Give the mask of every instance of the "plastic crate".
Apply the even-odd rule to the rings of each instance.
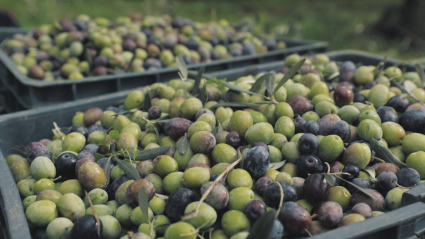
[[[57,82],[46,82],[29,78],[20,72],[4,51],[0,51],[0,79],[10,92],[12,92],[22,106],[26,109],[34,108],[72,101],[134,88],[148,85],[160,81],[167,81],[174,78],[179,78],[176,74],[178,70],[177,67],[170,68],[166,68],[156,71],[137,73],[132,73],[94,77],[89,77],[79,80],[65,80]],[[285,59],[289,55],[295,53],[304,54],[319,53],[327,51],[327,43],[312,41],[301,40],[281,39],[286,42],[288,48],[281,50],[277,50],[266,53],[239,57],[230,59],[214,61],[206,64],[206,73],[208,73],[258,64],[273,62]],[[27,32],[29,30],[16,29],[0,28],[0,39],[12,36],[15,33]],[[197,70],[203,63],[188,66],[189,70]]]
[[[0,214],[0,223],[4,238],[21,239],[29,239],[30,235],[20,198],[16,185],[10,172],[4,156],[14,153],[19,153],[13,148],[18,147],[24,148],[28,143],[42,139],[52,137],[51,129],[53,128],[53,122],[57,123],[59,127],[63,127],[71,125],[73,115],[78,111],[83,112],[92,107],[98,107],[105,108],[118,102],[123,100],[130,91],[125,91],[92,98],[46,107],[35,110],[28,110],[6,115],[0,117],[0,173],[2,173],[2,177],[0,177],[0,205],[1,209]],[[425,204],[415,201],[424,201],[425,189],[425,184],[422,184],[417,187],[406,192],[403,197],[403,205],[409,205],[402,208],[368,220],[324,233],[313,238],[416,238],[415,235],[419,237],[425,229]]]

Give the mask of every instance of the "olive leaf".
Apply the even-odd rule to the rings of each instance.
[[[273,228],[276,212],[275,210],[271,209],[271,210],[267,212],[260,216],[254,224],[250,231],[248,237],[245,239],[250,239],[267,238],[271,232]]]
[[[376,198],[370,193],[364,189],[357,185],[344,179],[343,178],[336,175],[334,175],[338,178],[354,187],[358,190],[370,197],[376,200]]]
[[[306,58],[304,58],[291,67],[289,71],[285,74],[284,75],[275,88],[273,93],[276,93],[284,84],[285,83],[291,78],[295,75],[302,66],[306,60]]]
[[[189,70],[188,73],[188,78],[193,79],[191,78],[196,79],[197,75],[198,75],[198,71],[193,71]],[[208,80],[213,80],[214,76],[213,78],[211,75],[203,73],[202,76],[202,78],[204,78]]]
[[[325,178],[325,179],[330,186],[334,186],[335,184],[335,178],[333,176],[326,173],[323,173],[323,174]]]
[[[274,169],[278,169],[282,167],[286,162],[286,160],[285,160],[278,162],[274,163],[270,163],[268,167],[268,170]]]
[[[213,105],[212,105],[207,108],[212,109],[220,107],[243,107],[241,108],[255,107],[259,105],[254,103],[236,102],[226,102],[224,103],[220,103]]]
[[[156,158],[158,156],[162,155],[166,152],[172,147],[170,146],[161,146],[163,147],[149,149],[141,151],[136,157],[133,156],[136,161],[143,161]]]
[[[369,142],[372,150],[374,150],[379,158],[380,158],[387,162],[394,164],[400,168],[405,168],[406,166],[407,165],[395,158],[391,151],[386,147],[382,143],[375,139],[371,139]]]
[[[255,92],[256,93],[261,89],[263,84],[268,78],[270,73],[268,73],[263,75],[259,78],[258,78],[252,86],[250,90],[251,92]]]
[[[109,153],[114,154],[115,153],[116,145],[115,144],[111,144],[109,147]]]
[[[164,195],[156,193],[155,192],[155,196],[160,198],[166,200],[170,197],[165,195]]]
[[[106,163],[103,168],[104,171],[106,176],[106,185],[107,187],[110,181],[111,173],[111,161],[112,156],[110,157],[109,157]]]
[[[240,92],[246,93],[252,95],[258,95],[264,97],[265,97],[264,95],[257,93],[246,90],[230,83],[225,81],[221,81],[220,83],[225,86],[231,90],[235,91]]]
[[[218,132],[218,127],[217,126],[213,128],[211,133],[214,135],[216,135]]]
[[[115,140],[119,139],[119,136],[120,134],[118,130],[111,130],[109,133],[109,135],[111,139],[111,140]]]
[[[200,68],[196,76],[194,85],[192,89],[191,94],[194,95],[198,94],[201,81],[202,81],[202,76],[205,70],[205,66],[207,65],[203,64]]]
[[[178,66],[179,70],[182,75],[182,78],[183,76],[184,80],[186,80],[188,75],[188,69],[186,64],[184,60],[180,54],[176,59],[176,62]]]
[[[148,196],[145,190],[145,186],[142,186],[139,191],[138,196],[138,200],[140,209],[144,218],[148,219],[149,218],[148,213],[148,205],[149,201]]]
[[[240,77],[250,75],[254,75],[258,70],[258,66],[253,65],[255,66],[250,66],[248,67],[243,71],[239,74],[232,78],[230,81],[234,81],[238,79]]]
[[[266,82],[266,87],[269,98],[270,97],[272,96],[274,92],[274,88],[275,84],[276,75],[274,71],[271,71],[268,75]]]
[[[117,159],[116,160],[116,161],[121,170],[128,176],[132,179],[135,180],[137,180],[141,178],[136,168],[130,163],[123,160]]]
[[[374,168],[369,166],[369,167],[364,168],[363,171],[364,171],[369,174],[372,178],[375,178],[376,177],[376,173]]]
[[[136,149],[135,151],[134,149],[133,156],[134,159],[137,158],[138,154],[139,156],[140,151]]]
[[[146,91],[145,95],[145,99],[143,105],[142,110],[146,112],[150,109],[152,105],[151,100],[151,96],[148,91],[147,93]]]
[[[185,134],[182,138],[178,143],[177,148],[179,153],[183,155],[185,154],[187,150],[189,145],[188,146],[188,142],[187,133],[185,133]]]
[[[224,130],[220,122],[220,121],[217,120],[217,125],[218,123],[217,128],[217,132],[220,132]]]
[[[153,127],[158,138],[158,143],[161,147],[162,145],[162,143],[160,135],[158,130],[157,127]]]
[[[105,157],[105,156],[99,153],[95,153],[94,156],[96,161],[98,161],[100,159]]]
[[[125,72],[129,72],[132,66],[133,62],[136,58],[136,54],[134,53],[133,52],[133,57],[132,58],[128,64],[127,68],[126,68]]]
[[[263,104],[278,104],[276,102],[270,101],[258,101],[260,102],[256,102],[254,103],[258,105]]]
[[[200,91],[198,97],[197,97],[204,105],[208,100],[208,96],[206,88],[207,86],[205,83],[204,85]]]
[[[416,63],[415,66],[417,72],[421,80],[422,84],[422,86],[425,86],[425,76],[423,67],[418,63]]]

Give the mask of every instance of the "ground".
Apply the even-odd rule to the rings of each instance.
[[[246,0],[217,0],[213,1],[199,0],[68,0],[2,0],[2,8],[10,10],[16,13],[18,22],[22,27],[31,28],[63,18],[71,18],[78,14],[84,13],[94,17],[100,16],[112,19],[118,16],[126,15],[132,12],[139,11],[145,14],[168,14],[190,18],[197,21],[209,21],[213,19],[226,19],[230,22],[237,22],[246,17],[253,19],[265,33],[307,39],[325,41],[329,42],[329,50],[353,49],[364,50],[395,58],[406,59],[411,59],[423,57],[425,52],[408,46],[402,39],[390,40],[380,37],[372,27],[375,22],[380,19],[386,7],[401,5],[404,0],[262,0],[258,1]]]

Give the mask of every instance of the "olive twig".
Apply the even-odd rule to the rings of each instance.
[[[314,214],[310,217],[313,219],[317,217],[319,215],[315,214]]]
[[[331,173],[330,172],[330,165],[326,162],[323,164],[327,165],[328,169],[327,167],[327,174]]]
[[[371,156],[371,158],[375,159],[384,163],[385,163],[385,161],[377,157],[373,156]]]
[[[53,122],[53,124],[55,128],[55,129],[62,138],[63,141],[65,137],[65,135],[60,129],[56,123],[57,122]]]
[[[179,75],[182,81],[185,82],[186,79],[184,78],[180,72],[178,72]]]
[[[212,219],[209,220],[205,222],[200,226],[193,232],[185,234],[180,234],[181,237],[184,237],[194,235],[199,233],[201,228],[205,226],[209,223],[210,223]],[[200,235],[197,236],[200,236],[202,238],[204,237]]]
[[[276,213],[276,217],[275,215],[276,218],[279,216],[282,206],[284,198],[284,194],[283,189],[280,183],[278,181],[277,185],[278,185],[280,190],[281,196],[278,209]]]
[[[93,204],[91,200],[89,195],[86,190],[84,192],[92,210],[97,223],[97,230],[99,238],[101,237],[101,234],[100,229],[101,225],[95,209]]]
[[[59,177],[52,179],[53,183],[54,182],[62,178],[61,174]]]
[[[214,181],[206,191],[198,203],[195,209],[187,213],[186,212],[186,216],[183,216],[182,219],[184,221],[189,220],[196,217],[199,213],[199,209],[202,203],[207,197],[212,190],[213,190],[214,186],[218,184],[219,182],[223,177],[226,174],[238,164],[242,159],[243,158],[241,153],[244,147],[240,146],[237,151],[238,153],[238,159],[226,168]]]
[[[413,188],[417,186],[415,183],[415,185],[410,187],[406,187],[402,186],[399,184],[398,183],[396,180],[391,181],[399,187],[405,189],[409,189]]]
[[[134,237],[134,232],[130,231],[129,232],[128,230],[127,235],[130,239],[133,239]]]
[[[310,237],[314,236],[306,229],[304,229],[305,231],[309,236]]]
[[[142,119],[149,123],[153,123],[152,124],[156,122],[154,122],[149,120],[144,117],[142,117]]]
[[[150,226],[150,232],[149,236],[152,238],[154,238],[155,233],[154,230],[154,225],[155,217],[152,221],[148,221],[148,222]]]

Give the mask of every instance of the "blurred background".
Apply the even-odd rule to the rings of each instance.
[[[232,23],[236,23],[242,20],[249,20],[255,23],[255,31],[260,34],[266,34],[278,37],[285,37],[325,41],[329,42],[329,50],[354,49],[363,50],[395,58],[423,61],[425,54],[425,43],[423,39],[425,28],[425,0],[259,0],[147,0],[1,0],[0,9],[8,11],[10,16],[23,28],[35,28],[44,23],[50,23],[65,18],[71,19],[78,14],[87,14],[92,17],[104,17],[113,19],[119,16],[124,16],[136,11],[148,15],[170,15],[190,18],[196,21],[204,22],[215,20],[225,19]]]

